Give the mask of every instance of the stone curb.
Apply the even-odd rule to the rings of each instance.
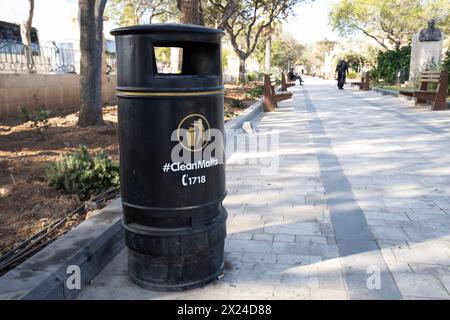
[[[73,299],[84,286],[88,285],[91,280],[124,246],[124,234],[122,224],[122,215],[121,200],[117,199],[104,208],[96,215],[80,224],[24,262],[0,278],[0,299],[24,300],[63,299]],[[70,266],[78,266],[80,271],[81,289],[69,289],[65,283],[74,272],[67,268]]]
[[[229,121],[225,124],[226,135],[228,136],[230,130],[230,133],[235,130],[241,128],[244,122],[249,121],[250,121],[256,117],[259,113],[263,112],[263,98],[261,98],[250,106],[243,112],[238,116],[235,118]]]
[[[384,95],[390,95],[394,96],[399,97],[399,93],[398,92],[394,90],[386,89],[375,87],[371,90],[374,91],[378,93],[380,93]]]
[[[86,220],[14,269],[0,277],[0,300],[41,300],[74,299],[77,295],[95,276],[124,246],[124,233],[122,223],[122,213],[121,198],[115,200],[90,219]],[[262,98],[249,107],[237,117],[231,120],[225,124],[226,137],[231,138],[235,130],[241,129],[243,122],[250,121],[259,115],[263,110]],[[80,267],[81,283],[81,289],[69,289],[66,283],[74,272],[67,269],[71,266],[76,266]]]

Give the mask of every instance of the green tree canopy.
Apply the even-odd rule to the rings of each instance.
[[[275,39],[272,44],[272,65],[279,68],[283,70],[287,70],[289,66],[293,66],[301,63],[301,58],[305,47],[301,44],[291,37],[284,36]]]
[[[213,24],[226,30],[234,51],[239,58],[240,62],[239,69],[239,76],[240,82],[245,82],[245,61],[254,51],[259,40],[270,27],[276,22],[284,19],[293,13],[293,9],[296,5],[305,0],[209,0],[209,6],[203,5],[204,16],[206,24]]]
[[[343,36],[348,36],[353,34],[358,31],[373,39],[384,48],[389,50],[393,49],[398,50],[402,45],[406,45],[410,43],[412,35],[425,27],[428,20],[432,18],[438,18],[438,26],[448,33],[450,24],[449,16],[450,8],[450,2],[447,0],[393,0],[386,1],[376,0],[342,0],[333,5],[329,13],[329,19],[331,26]]]
[[[177,14],[176,0],[109,0],[106,9],[106,16],[110,19],[116,21],[121,26],[152,23],[156,20],[160,22],[165,22],[170,18],[175,18],[174,14]]]
[[[335,41],[329,40],[325,38],[325,39],[317,41],[314,46],[313,51],[313,55],[315,59],[319,65],[322,64],[325,59],[326,54],[333,50],[337,43]]]

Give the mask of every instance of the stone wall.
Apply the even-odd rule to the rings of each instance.
[[[0,118],[17,115],[19,114],[18,109],[19,106],[32,110],[36,108],[36,103],[33,96],[36,95],[39,103],[45,105],[45,108],[50,110],[61,109],[75,109],[79,108],[80,99],[79,95],[80,87],[78,74],[0,74]],[[116,85],[117,79],[116,75],[104,75],[102,82],[102,90],[103,100],[105,104],[116,104]]]

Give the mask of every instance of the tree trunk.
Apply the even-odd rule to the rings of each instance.
[[[200,0],[177,0],[177,5],[180,12],[181,13],[180,22],[184,24],[191,24],[202,25],[202,21],[203,19],[200,12]]]
[[[98,125],[103,123],[102,112],[102,92],[101,88],[102,68],[103,36],[103,14],[106,0],[79,0],[80,45],[81,56],[80,63],[80,112],[78,122],[80,126]]]
[[[36,72],[35,67],[32,51],[31,31],[34,12],[34,0],[29,0],[29,10],[27,20],[22,23],[21,28],[21,32],[22,42],[24,46],[24,54],[26,58],[27,62],[27,67],[30,73]]]
[[[246,78],[245,60],[244,58],[240,57],[239,60],[239,83],[241,84],[245,84],[247,79]]]
[[[270,74],[271,68],[271,36],[269,36],[266,41],[265,52],[265,70],[266,74]]]

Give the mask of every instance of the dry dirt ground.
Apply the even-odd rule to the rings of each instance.
[[[117,159],[116,117],[116,107],[105,107],[104,112],[105,125],[87,128],[81,128],[76,125],[78,117],[78,112],[62,114],[56,112],[49,116],[48,140],[44,140],[28,123],[22,123],[17,119],[12,119],[0,121],[0,252],[4,251],[56,220],[62,217],[68,212],[76,208],[80,203],[77,197],[60,192],[49,187],[45,179],[45,163],[56,160],[63,154],[72,151],[82,144],[87,146],[91,152],[95,153],[103,150],[113,158]]]
[[[61,112],[55,111],[49,115],[48,139],[44,140],[29,123],[23,123],[19,118],[0,120],[0,256],[14,246],[79,206],[81,202],[76,196],[65,194],[48,186],[45,177],[45,166],[48,162],[57,160],[62,154],[73,151],[80,145],[86,145],[91,153],[96,153],[102,150],[116,160],[118,151],[116,131],[117,123],[117,106],[107,106],[103,110],[104,125],[100,126],[84,128],[77,126],[78,112],[70,111]],[[245,93],[250,85],[244,86],[226,85],[225,110],[228,110],[226,121],[235,116],[251,104],[253,100],[245,98]],[[67,229],[84,220],[84,216],[76,216],[67,222]],[[230,103],[232,99],[242,100],[242,105],[238,108],[232,107]]]

